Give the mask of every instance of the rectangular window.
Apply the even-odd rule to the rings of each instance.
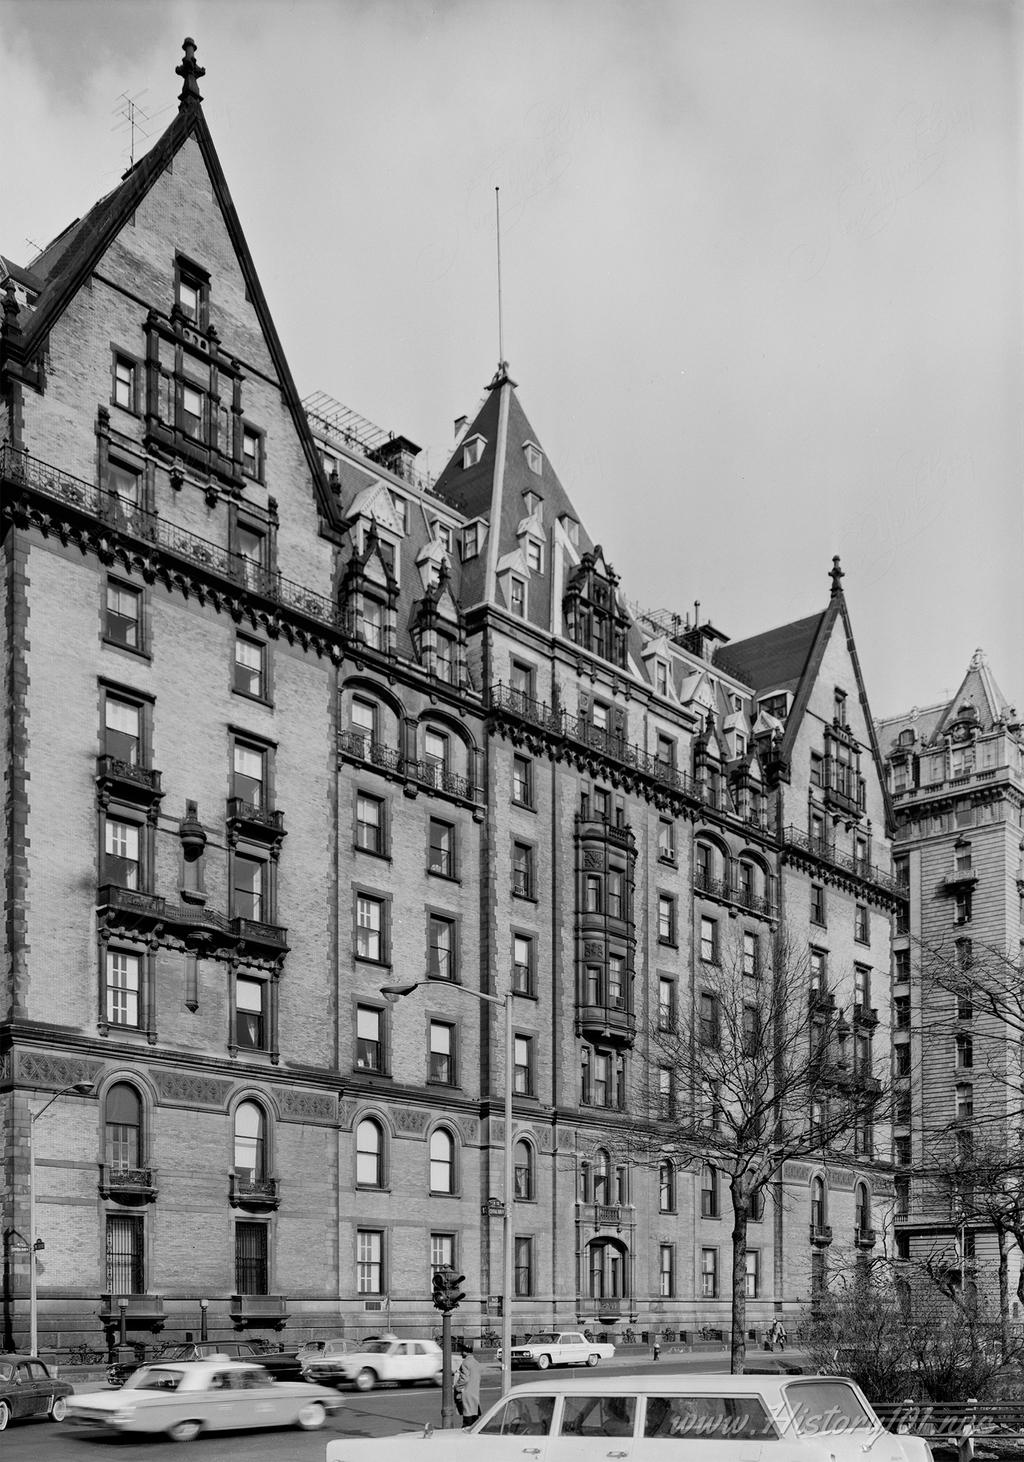
[[[267,922],[267,864],[262,860],[235,853],[231,859],[232,869],[232,916],[238,918],[243,918],[258,922]]]
[[[142,887],[140,853],[140,830],[137,825],[108,817],[105,823],[105,851],[103,881],[126,889],[138,890]]]
[[[114,404],[134,412],[137,408],[137,372],[135,360],[120,354],[114,354],[114,381],[113,398]]]
[[[513,1086],[516,1093],[522,1095],[532,1095],[534,1090],[533,1049],[533,1038],[525,1036],[515,1036],[514,1041],[513,1068]]]
[[[958,1121],[966,1121],[973,1118],[973,1087],[966,1084],[957,1084],[956,1089],[956,1117]]]
[[[742,1019],[742,1054],[749,1057],[757,1056],[760,1047],[761,1037],[760,1013],[757,1007],[749,1004],[743,1006]]]
[[[822,885],[812,884],[810,891],[810,921],[815,924],[824,927],[826,923],[825,891]]]
[[[524,581],[511,576],[510,581],[510,609],[512,614],[521,618],[525,617],[526,588]]]
[[[383,1236],[382,1231],[359,1229],[356,1236],[356,1288],[359,1295],[378,1296],[384,1293],[383,1266]]]
[[[745,930],[742,937],[742,974],[748,978],[755,978],[760,974],[759,944],[757,934]]]
[[[255,809],[262,809],[266,804],[266,781],[267,759],[265,749],[235,739],[232,749],[232,795]]]
[[[658,856],[660,860],[675,864],[676,858],[674,827],[672,819],[659,819],[658,838]]]
[[[244,474],[258,481],[263,479],[264,439],[262,432],[244,425],[242,436],[242,464]]]
[[[533,701],[536,695],[536,673],[534,667],[523,662],[512,659],[510,667],[510,685],[515,701],[523,703]]]
[[[428,974],[431,979],[452,980],[456,979],[455,934],[455,924],[453,920],[437,915],[428,915]]]
[[[381,963],[385,960],[384,926],[384,904],[382,900],[370,896],[358,895],[356,901],[356,957]]]
[[[513,845],[512,890],[514,895],[529,898],[534,896],[534,851],[531,845],[515,841]]]
[[[610,1097],[612,1089],[612,1066],[610,1054],[594,1051],[591,1060],[591,1093],[590,1100],[595,1105],[607,1107],[610,1103]]]
[[[867,906],[859,904],[855,906],[854,937],[857,942],[866,944],[870,942],[869,916]]]
[[[666,977],[659,977],[658,1029],[666,1031],[673,1030],[675,1023],[675,981]]]
[[[382,799],[365,793],[357,793],[356,806],[356,846],[365,851],[381,855],[385,852],[384,830],[385,826],[385,807]]]
[[[513,959],[512,986],[515,993],[532,995],[534,991],[534,972],[535,942],[532,936],[516,934],[513,937]]]
[[[238,977],[236,981],[236,1044],[239,1048],[251,1050],[266,1050],[266,985],[261,981]]]
[[[675,1250],[672,1244],[661,1244],[659,1250],[659,1295],[663,1298],[670,1298],[675,1296]]]
[[[532,787],[532,760],[528,757],[516,754],[513,758],[512,767],[512,800],[515,804],[529,807],[533,806]]]
[[[451,1024],[431,1020],[429,1034],[429,1074],[431,1080],[448,1085],[455,1085],[455,1030]]]
[[[454,1268],[455,1244],[455,1235],[448,1233],[430,1233],[430,1273],[431,1279],[438,1270],[445,1268]]]
[[[954,898],[954,917],[956,925],[962,925],[972,920],[972,897],[970,891],[958,891]]]
[[[268,1254],[268,1228],[266,1224],[251,1222],[238,1222],[235,1226],[235,1290],[240,1295],[266,1295],[269,1289]]]
[[[973,1037],[967,1033],[956,1036],[956,1065],[958,1069],[973,1069]]]
[[[611,954],[608,958],[608,1003],[611,1008],[621,1010],[625,1009],[625,964],[622,956]]]
[[[667,695],[669,682],[668,665],[663,661],[655,661],[655,676],[657,693],[662,696]]]
[[[451,823],[431,817],[429,825],[428,871],[432,874],[452,879],[455,875],[454,847],[455,843],[455,828]]]
[[[358,1005],[356,1019],[356,1069],[378,1072],[384,1071],[383,1024],[383,1012],[377,1008]]]
[[[701,1216],[705,1218],[719,1218],[719,1186],[717,1170],[709,1164],[705,1164],[702,1169],[701,1182]]]
[[[257,528],[239,523],[236,529],[236,548],[243,582],[247,587],[260,591],[264,589],[268,559],[268,540],[266,535]]]
[[[140,977],[141,961],[139,956],[115,949],[108,949],[106,953],[106,1012],[108,1024],[125,1027],[140,1028]]]
[[[894,980],[899,981],[909,981],[911,972],[910,950],[905,948],[896,950],[893,957],[894,963]]]
[[[718,965],[719,960],[719,948],[718,925],[716,920],[703,916],[700,921],[700,958],[705,963]]]
[[[138,704],[126,701],[112,694],[107,694],[105,698],[104,718],[104,750],[106,754],[134,766],[141,764],[142,707]]]
[[[202,391],[193,386],[183,382],[181,386],[181,411],[182,415],[181,426],[186,434],[200,441],[205,440],[206,397]]]
[[[707,1048],[714,1049],[719,1048],[721,1036],[720,1014],[717,996],[711,993],[703,992],[700,997],[700,1036],[701,1044]]]
[[[658,939],[660,943],[672,945],[676,944],[676,926],[675,899],[668,895],[661,894],[658,898]]]
[[[364,644],[376,650],[382,650],[384,641],[384,610],[381,602],[364,594],[361,598],[361,614],[358,628],[360,636]]]
[[[145,1293],[145,1241],[144,1220],[141,1216],[108,1215],[106,1222],[106,1281],[108,1290],[113,1296]]]
[[[528,537],[526,541],[526,561],[531,573],[543,573],[543,546],[538,540]]]
[[[676,744],[673,738],[658,732],[656,746],[656,760],[662,773],[674,770],[676,763]]]
[[[660,1119],[670,1119],[674,1114],[674,1093],[671,1069],[662,1067],[658,1071],[658,1115]]]
[[[747,1249],[745,1257],[746,1268],[745,1273],[745,1294],[747,1299],[758,1299],[760,1294],[760,1251]]]
[[[704,1248],[701,1252],[701,1293],[703,1298],[713,1299],[718,1297],[718,1254],[716,1249]]]
[[[142,648],[142,593],[116,580],[108,580],[106,588],[106,604],[104,622],[104,635],[107,640],[127,648],[138,650]]]
[[[179,261],[177,268],[176,302],[185,319],[202,328],[206,322],[206,307],[208,299],[208,283],[196,272],[190,270]]]
[[[514,1242],[514,1289],[516,1297],[530,1297],[534,1291],[533,1236],[516,1236]]]
[[[266,664],[267,647],[263,642],[238,634],[235,640],[233,675],[233,688],[236,692],[259,699],[267,699],[267,687]]]
[[[479,524],[474,523],[467,526],[463,533],[463,559],[467,560],[478,556],[479,550]]]

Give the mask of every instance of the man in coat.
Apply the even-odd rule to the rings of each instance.
[[[463,1340],[460,1346],[462,1360],[454,1385],[456,1406],[462,1417],[463,1429],[472,1426],[479,1417],[481,1408],[480,1403],[481,1367],[469,1343]]]

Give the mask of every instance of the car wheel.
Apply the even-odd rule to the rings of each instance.
[[[598,1354],[593,1353],[588,1355],[586,1363],[588,1367],[594,1367],[598,1365],[600,1358]]]
[[[362,1392],[366,1392],[372,1390],[376,1384],[378,1379],[376,1372],[371,1368],[365,1367],[357,1373],[354,1382],[356,1389]]]
[[[545,1370],[549,1368],[551,1364],[551,1357],[546,1354],[541,1354],[537,1360],[537,1367],[541,1370]]]
[[[5,1430],[11,1418],[11,1411],[9,1406],[6,1402],[0,1401],[0,1431]]]
[[[56,1422],[62,1422],[66,1419],[67,1405],[65,1397],[53,1397],[51,1403],[49,1414],[50,1418]]]
[[[201,1423],[197,1420],[183,1420],[174,1424],[169,1430],[169,1437],[176,1442],[189,1442],[194,1440],[199,1436],[201,1429]]]
[[[325,1406],[317,1401],[312,1401],[303,1405],[298,1414],[297,1423],[299,1427],[305,1430],[317,1429],[325,1425],[327,1418],[327,1412]]]

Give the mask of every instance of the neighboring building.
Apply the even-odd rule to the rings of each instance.
[[[895,926],[893,980],[894,1102],[893,1157],[895,1168],[897,1253],[908,1260],[967,1249],[963,1257],[994,1274],[997,1257],[995,1234],[960,1200],[942,1159],[957,1144],[1010,1142],[1019,1126],[1019,1029],[1009,1029],[983,999],[970,997],[970,970],[991,959],[1011,970],[1023,946],[1024,726],[998,686],[979,649],[953,697],[876,723],[896,812],[896,868],[909,893],[908,913]],[[1021,1256],[1014,1251],[1009,1289],[1014,1292]],[[958,992],[956,971],[966,974]]]
[[[633,613],[529,424],[503,362],[436,484],[417,473],[415,443],[385,435],[323,394],[300,404],[202,114],[194,44],[186,41],[179,114],[153,150],[26,269],[4,261],[0,368],[5,805],[0,1194],[6,1240],[5,1339],[25,1340],[30,1186],[34,1175],[41,1339],[48,1344],[96,1331],[172,1332],[289,1326],[290,1333],[434,1328],[430,1272],[448,1261],[468,1277],[460,1325],[472,1334],[495,1323],[501,1286],[503,1012],[456,991],[514,992],[514,1329],[567,1321],[678,1329],[725,1324],[730,1296],[728,1194],[708,1164],[624,1162],[620,1140],[635,1121],[652,1027],[704,1018],[702,973],[733,957],[755,978],[775,929],[785,925],[807,969],[807,998],[849,1010],[841,1079],[871,1082],[888,1066],[889,919],[903,898],[890,870],[888,805],[837,563],[822,613],[733,645],[708,623]],[[751,1327],[806,1298],[833,1265],[880,1242],[892,1185],[882,1124],[854,1133],[846,1156],[792,1164],[751,1233],[747,1278]],[[389,1002],[382,986],[429,979],[411,999]],[[665,1091],[665,1103],[700,1103],[705,1093]]]

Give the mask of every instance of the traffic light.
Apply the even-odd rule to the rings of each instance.
[[[435,1271],[432,1280],[432,1295],[434,1307],[443,1312],[450,1312],[456,1308],[465,1296],[460,1287],[465,1283],[465,1276],[456,1274],[448,1265]]]

